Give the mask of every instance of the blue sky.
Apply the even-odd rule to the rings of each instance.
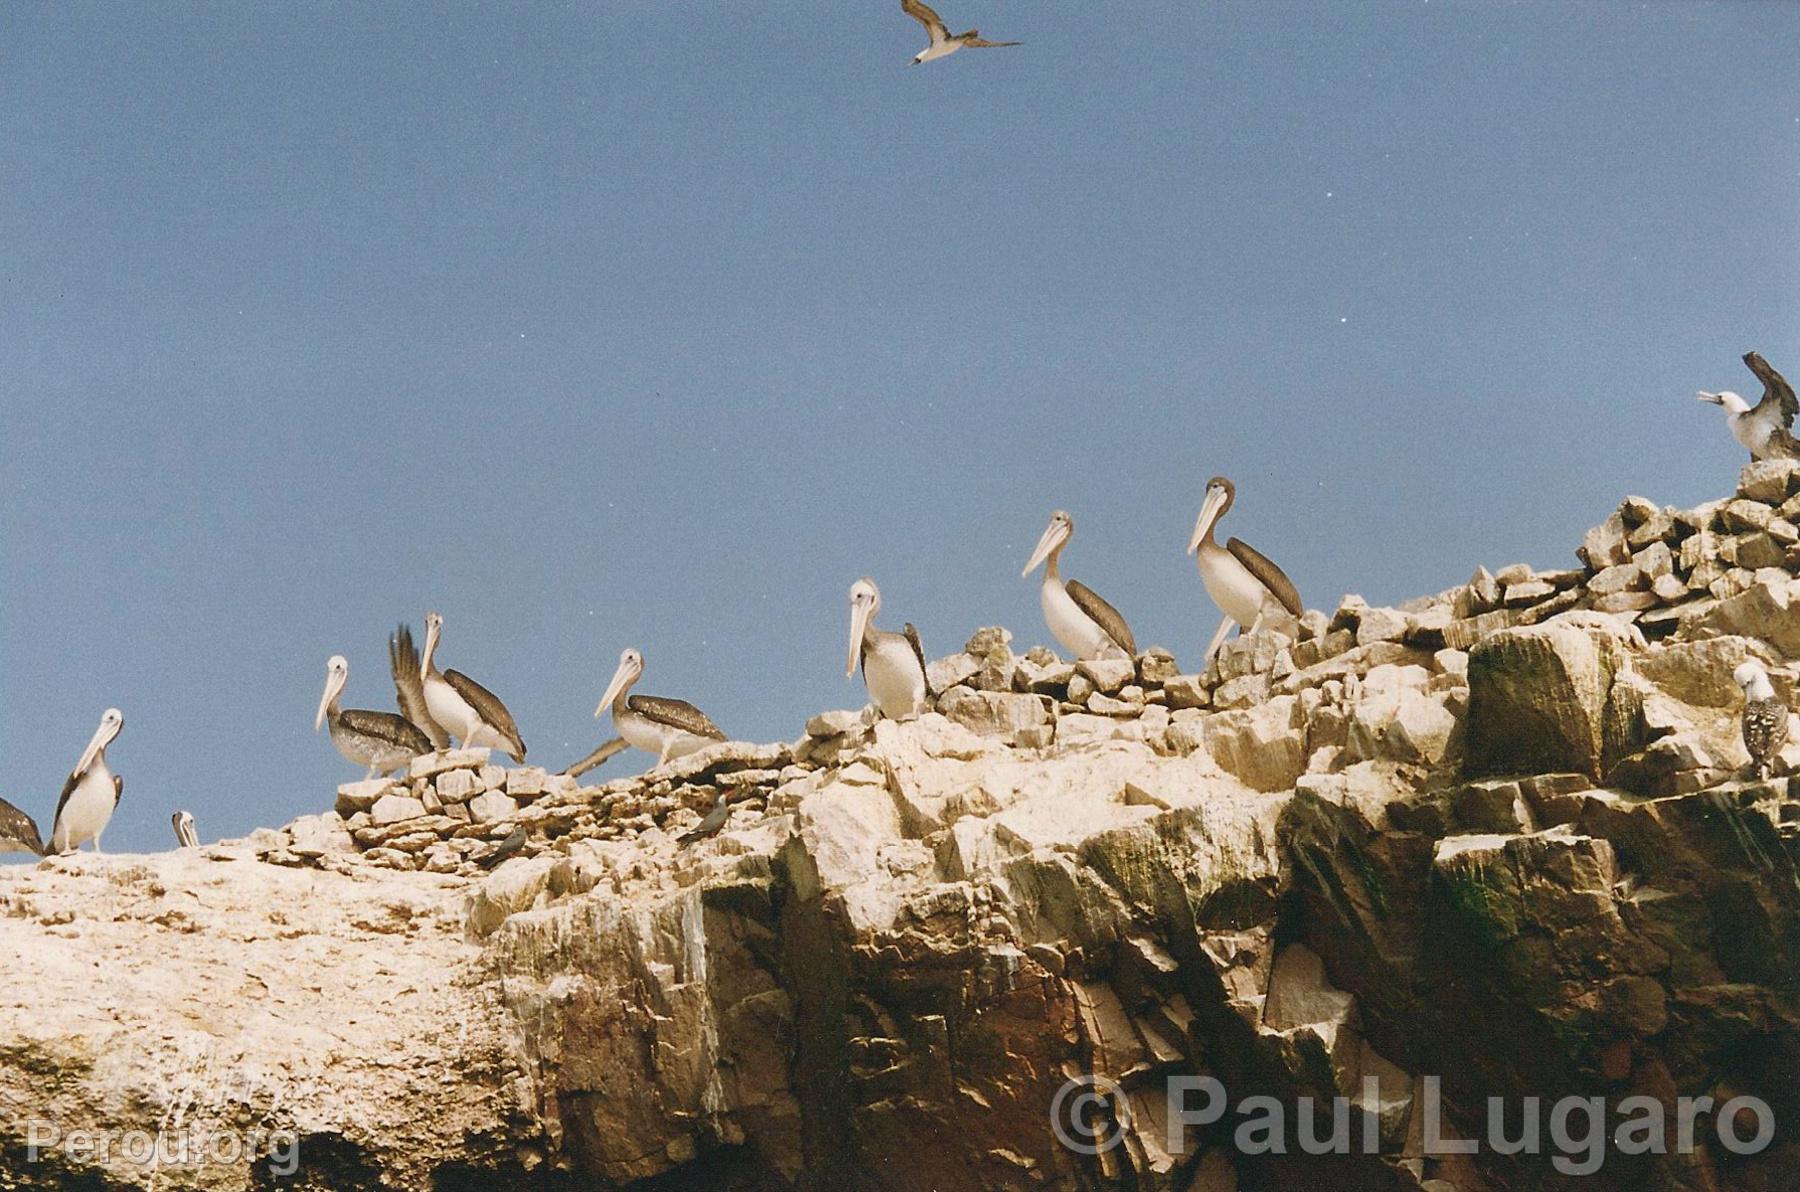
[[[609,733],[590,713],[623,646],[646,654],[645,691],[692,699],[737,737],[792,738],[813,710],[862,702],[841,671],[849,583],[866,572],[882,585],[884,624],[916,621],[931,653],[952,651],[980,624],[1008,624],[1021,647],[1049,639],[1021,567],[1053,507],[1078,520],[1064,568],[1119,605],[1143,642],[1194,660],[1218,620],[1183,549],[1207,476],[1231,474],[1241,495],[1225,525],[1283,563],[1314,607],[1352,591],[1385,603],[1462,581],[1478,562],[1565,565],[1582,531],[1631,491],[1683,505],[1727,492],[1741,453],[1695,388],[1756,388],[1737,356],[1752,347],[1800,375],[1800,97],[1791,84],[1800,6],[1767,4],[1143,3],[1127,8],[944,0],[946,22],[1027,44],[908,68],[923,36],[892,2],[848,5],[6,5],[0,16],[0,793],[47,823],[62,779],[108,704],[128,718],[110,759],[128,783],[108,849],[166,848],[170,810],[190,807],[208,840],[328,807],[336,784],[359,776],[310,725],[330,653],[350,657],[349,707],[392,707],[383,641],[395,622],[445,614],[441,661],[480,678],[514,709],[535,763],[563,766]]]

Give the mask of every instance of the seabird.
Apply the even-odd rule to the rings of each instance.
[[[1054,511],[1020,578],[1028,576],[1040,563],[1045,563],[1045,574],[1039,595],[1046,623],[1056,640],[1078,660],[1112,657],[1135,658],[1135,639],[1125,621],[1115,608],[1077,580],[1064,581],[1059,574],[1060,555],[1075,530],[1072,517],[1065,510]]]
[[[172,815],[171,820],[179,848],[197,848],[199,844],[194,817],[187,810],[178,810]]]
[[[721,789],[713,806],[698,823],[694,828],[677,837],[677,845],[684,845],[718,834],[729,820],[730,814],[731,792],[727,789]]]
[[[0,853],[25,852],[41,856],[45,851],[35,820],[5,799],[0,799]]]
[[[428,737],[434,750],[446,750],[450,743],[449,734],[431,715],[425,698],[420,657],[414,644],[409,625],[402,623],[389,638],[390,669],[395,683],[398,706],[402,715]]]
[[[1796,414],[1800,412],[1800,401],[1786,379],[1755,352],[1748,352],[1741,359],[1764,384],[1764,394],[1756,406],[1750,407],[1741,396],[1731,391],[1710,392],[1700,391],[1697,395],[1699,400],[1723,406],[1732,434],[1750,453],[1753,460],[1778,459],[1800,459],[1800,444],[1790,432]]]
[[[420,673],[425,704],[431,719],[459,738],[463,747],[486,746],[501,749],[519,763],[525,761],[526,749],[511,714],[500,700],[477,682],[454,670],[439,672],[434,661],[435,650],[441,633],[442,617],[434,611],[426,615],[426,639]]]
[[[329,721],[331,741],[346,759],[368,768],[368,777],[397,770],[408,765],[414,757],[433,751],[432,741],[408,718],[388,712],[340,708],[340,695],[348,680],[348,662],[342,655],[334,655],[327,661],[327,680],[315,718],[315,733]]]
[[[635,748],[658,755],[658,765],[728,738],[700,709],[682,700],[627,694],[643,673],[643,657],[637,650],[629,648],[622,652],[618,666],[595,711],[596,719],[611,708],[615,725],[622,738]]]
[[[97,728],[64,785],[54,815],[50,852],[60,855],[75,850],[91,839],[96,853],[100,852],[100,835],[110,819],[122,794],[122,778],[113,774],[107,766],[105,751],[123,728],[123,715],[117,708],[110,708],[105,711]]]
[[[1742,737],[1758,780],[1768,775],[1772,760],[1785,744],[1789,733],[1789,710],[1776,693],[1765,670],[1757,661],[1750,660],[1738,665],[1732,677],[1744,692],[1745,702],[1741,718]]]
[[[519,825],[512,833],[476,862],[479,866],[492,869],[522,850],[527,840],[527,831],[525,825]]]
[[[1255,630],[1268,614],[1284,612],[1298,618],[1305,612],[1298,592],[1291,581],[1274,562],[1234,536],[1222,548],[1215,540],[1216,523],[1231,509],[1235,499],[1235,485],[1222,475],[1211,478],[1186,552],[1196,555],[1198,570],[1209,595],[1225,614],[1206,651],[1203,662],[1211,660],[1234,621],[1244,633]]]
[[[978,30],[972,29],[962,34],[952,35],[938,14],[920,0],[901,0],[902,11],[925,26],[929,39],[928,47],[913,58],[911,64],[915,65],[947,56],[962,48],[995,48],[1021,45],[1016,41],[995,42],[981,38]]]
[[[880,605],[880,594],[873,580],[865,577],[855,582],[850,589],[850,631],[846,678],[853,675],[860,659],[868,692],[883,716],[898,721],[914,719],[925,711],[930,692],[924,655],[918,631],[911,623],[905,624],[903,634],[880,630],[872,623]]]

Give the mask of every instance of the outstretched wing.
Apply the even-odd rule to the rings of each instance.
[[[923,650],[920,636],[914,625],[909,622],[904,625],[903,632],[905,637],[911,646],[925,680],[925,690],[928,698],[934,695],[931,689],[928,666]]]
[[[1134,658],[1137,654],[1134,638],[1122,615],[1095,592],[1078,581],[1070,580],[1065,582],[1065,590],[1081,611],[1091,619],[1121,648]]]
[[[355,735],[382,741],[416,755],[432,752],[433,744],[423,731],[408,719],[393,713],[356,709],[340,711],[338,722]]]
[[[1226,543],[1227,550],[1255,576],[1277,599],[1288,612],[1297,617],[1303,615],[1304,609],[1299,593],[1293,583],[1276,564],[1247,543],[1234,537]]]
[[[5,800],[0,799],[0,839],[15,842],[41,856],[44,852],[44,847],[37,826],[30,816]]]
[[[522,762],[526,753],[526,749],[511,713],[499,699],[473,679],[454,670],[442,672],[444,679],[477,713],[481,720],[497,729],[508,743],[513,757]]]
[[[439,750],[448,749],[450,736],[430,715],[424,694],[420,660],[408,626],[403,623],[389,639],[390,665],[395,684],[398,705],[403,716],[428,737],[432,747]]]
[[[907,15],[920,22],[928,32],[930,43],[936,45],[949,39],[950,35],[947,27],[935,11],[919,0],[901,0],[901,8]]]
[[[1016,46],[1024,44],[1020,41],[992,41],[979,37],[977,31],[973,31],[961,38],[965,46],[973,48],[994,48]]]
[[[1800,413],[1800,399],[1786,379],[1756,352],[1749,352],[1743,357],[1743,361],[1764,385],[1764,395],[1753,411],[1758,414],[1766,414],[1772,406],[1779,410],[1781,426],[1791,426],[1796,415]]]
[[[704,712],[686,701],[645,695],[633,695],[628,698],[628,706],[634,711],[656,722],[696,735],[723,741],[728,739]]]

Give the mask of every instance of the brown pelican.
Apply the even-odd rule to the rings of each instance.
[[[920,0],[901,0],[902,11],[925,26],[929,40],[928,47],[913,58],[911,64],[915,65],[947,56],[962,48],[993,48],[1015,46],[1023,43],[1014,41],[996,42],[981,38],[978,30],[970,30],[962,34],[952,35],[938,14]]]
[[[41,856],[45,851],[36,823],[30,816],[4,799],[0,799],[0,853],[27,852]]]
[[[1789,734],[1789,710],[1776,693],[1765,670],[1756,661],[1745,661],[1734,670],[1733,678],[1744,692],[1745,702],[1741,720],[1742,737],[1758,780],[1768,775],[1772,760],[1785,744]]]
[[[435,650],[441,633],[442,617],[434,611],[426,615],[426,639],[420,672],[425,704],[431,719],[459,738],[463,747],[486,746],[502,749],[517,762],[524,763],[526,750],[511,714],[499,699],[475,681],[454,670],[439,672],[434,661]]]
[[[110,819],[122,793],[122,779],[110,772],[104,752],[123,728],[123,715],[117,708],[108,708],[103,715],[100,723],[63,787],[54,816],[50,851],[57,854],[72,852],[91,839],[96,853],[100,852],[100,835]]]
[[[1226,477],[1214,476],[1208,483],[1205,496],[1187,551],[1197,556],[1198,571],[1211,598],[1226,614],[1208,646],[1203,661],[1211,659],[1234,621],[1246,633],[1258,627],[1266,615],[1283,611],[1298,618],[1305,611],[1295,586],[1274,562],[1234,536],[1222,548],[1215,540],[1216,523],[1233,507],[1236,487]]]
[[[622,738],[634,747],[658,756],[658,765],[728,738],[700,709],[682,700],[627,694],[643,673],[643,658],[637,650],[627,648],[621,655],[618,666],[595,711],[596,719],[611,708],[615,725]]]
[[[1764,385],[1764,394],[1755,407],[1750,407],[1742,397],[1731,391],[1712,392],[1700,391],[1697,395],[1700,400],[1723,406],[1733,436],[1749,451],[1753,460],[1776,459],[1800,459],[1800,444],[1789,431],[1796,415],[1800,410],[1800,401],[1786,379],[1754,351],[1744,354],[1743,361]]]
[[[880,594],[874,582],[866,577],[855,582],[850,589],[851,620],[846,677],[853,675],[860,659],[868,692],[883,716],[898,721],[914,719],[925,711],[929,690],[925,659],[917,629],[907,622],[903,635],[876,629],[872,620],[880,607]]]
[[[170,817],[179,848],[197,848],[199,844],[194,817],[187,810],[179,810]]]
[[[352,762],[368,767],[368,778],[408,766],[413,758],[432,751],[432,741],[407,718],[389,712],[341,709],[339,698],[348,680],[348,662],[342,655],[334,655],[327,661],[327,680],[315,718],[315,733],[329,720],[331,740],[342,755]]]
[[[431,717],[424,694],[421,662],[412,638],[409,625],[401,624],[389,639],[390,668],[396,687],[397,702],[402,715],[428,737],[434,749],[443,750],[449,747],[450,735]]]
[[[730,815],[731,791],[727,789],[720,789],[714,805],[697,824],[694,828],[677,837],[677,845],[686,845],[718,834],[729,820]]]
[[[1046,564],[1040,599],[1045,620],[1053,636],[1078,660],[1112,657],[1135,658],[1135,642],[1129,627],[1116,609],[1080,582],[1060,578],[1060,554],[1074,532],[1073,519],[1066,511],[1055,511],[1020,577],[1028,576],[1041,562]]]

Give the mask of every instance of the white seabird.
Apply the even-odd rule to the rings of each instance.
[[[526,748],[510,712],[496,696],[474,680],[454,670],[440,672],[435,663],[435,652],[441,633],[442,617],[434,611],[426,615],[426,638],[420,670],[424,698],[430,719],[458,737],[463,748],[482,746],[502,749],[518,763],[525,762]]]
[[[621,737],[633,747],[657,755],[659,765],[728,738],[699,708],[683,700],[627,694],[643,673],[643,657],[637,650],[628,648],[621,654],[619,663],[594,713],[596,719],[611,709],[615,726]]]
[[[925,27],[929,40],[929,45],[912,59],[911,64],[915,65],[945,57],[963,48],[995,48],[1021,45],[1016,41],[991,41],[981,38],[979,31],[973,29],[961,34],[952,35],[938,14],[920,0],[901,0],[902,10]]]
[[[1065,510],[1054,511],[1020,578],[1027,576],[1042,562],[1046,570],[1040,590],[1040,601],[1046,624],[1057,641],[1079,661],[1103,658],[1135,658],[1135,640],[1126,622],[1114,607],[1077,580],[1064,581],[1060,575],[1060,554],[1074,532],[1073,518]]]
[[[109,707],[64,785],[55,811],[49,852],[61,854],[76,850],[83,844],[92,840],[96,854],[100,852],[100,835],[109,821],[122,794],[122,778],[113,774],[107,765],[105,750],[123,729],[123,715],[118,709]]]
[[[1215,476],[1208,482],[1205,497],[1186,551],[1196,555],[1198,570],[1209,595],[1225,615],[1206,650],[1203,664],[1217,652],[1233,622],[1244,632],[1254,631],[1267,616],[1285,613],[1297,618],[1305,612],[1296,587],[1274,562],[1234,536],[1222,547],[1215,540],[1216,525],[1235,502],[1235,486],[1224,476]]]
[[[191,813],[185,810],[177,810],[170,818],[179,847],[185,849],[199,847],[195,820]]]
[[[853,675],[860,661],[867,690],[880,713],[889,719],[899,721],[915,719],[925,711],[929,693],[926,663],[918,631],[908,622],[900,634],[875,628],[874,617],[880,606],[880,593],[873,580],[865,577],[855,582],[850,590],[851,619],[846,679]]]
[[[1741,717],[1742,738],[1758,779],[1767,777],[1772,761],[1786,743],[1789,733],[1789,710],[1776,693],[1766,671],[1755,660],[1747,660],[1735,669],[1733,678],[1744,694],[1745,702]]]
[[[1750,453],[1753,460],[1780,459],[1800,459],[1800,444],[1791,433],[1792,424],[1800,408],[1800,400],[1784,377],[1755,352],[1744,354],[1743,361],[1764,384],[1764,395],[1754,408],[1732,391],[1698,392],[1697,399],[1724,407],[1732,434]]]

